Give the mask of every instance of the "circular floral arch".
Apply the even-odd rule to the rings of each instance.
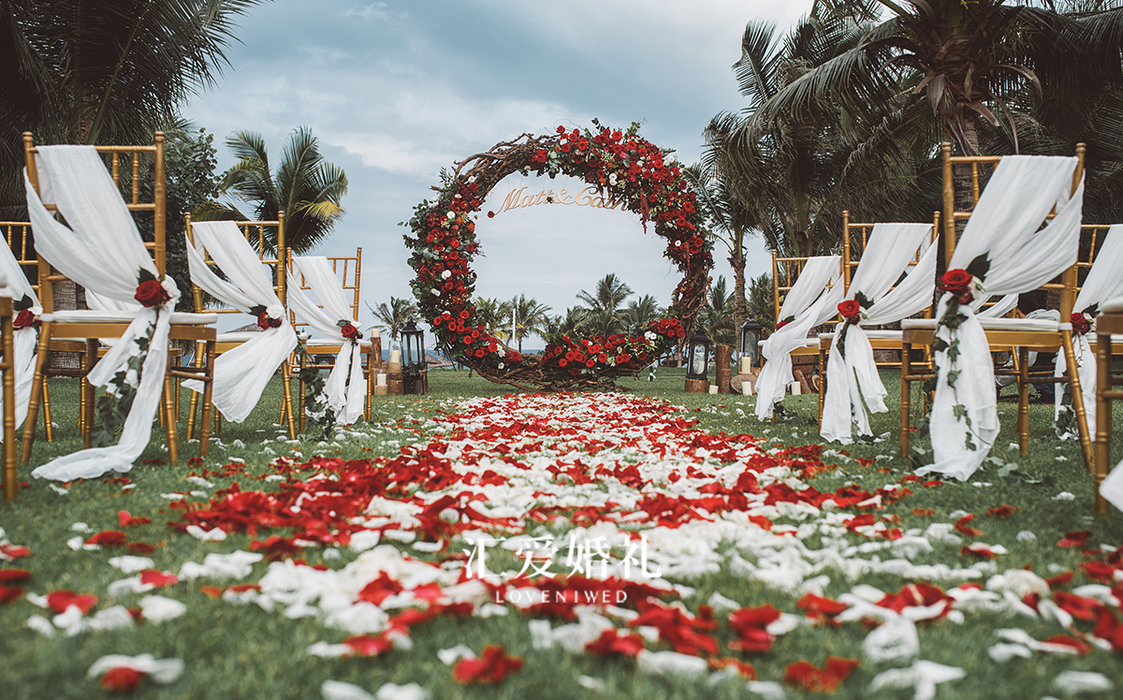
[[[417,276],[411,283],[423,317],[432,324],[441,348],[488,379],[524,388],[559,389],[609,387],[615,377],[632,375],[685,338],[704,299],[713,263],[710,247],[702,232],[703,217],[696,205],[696,193],[674,158],[638,135],[636,123],[624,131],[603,127],[594,119],[594,129],[568,131],[560,125],[555,133],[537,136],[526,134],[456,163],[452,173],[444,175],[436,197],[416,206],[405,241],[412,252],[409,261]],[[664,255],[674,261],[684,276],[673,291],[670,315],[625,334],[586,337],[564,336],[548,337],[544,354],[521,356],[487,331],[477,318],[472,300],[476,277],[470,262],[480,250],[475,225],[483,199],[504,177],[515,173],[555,176],[559,173],[579,178],[595,187],[603,198],[639,215],[645,229],[668,240]]]

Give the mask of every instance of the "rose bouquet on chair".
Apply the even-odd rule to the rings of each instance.
[[[96,404],[97,425],[91,430],[91,443],[96,447],[108,446],[113,442],[129,414],[144,372],[145,360],[150,349],[161,310],[173,299],[173,295],[151,271],[141,268],[138,274],[138,284],[134,297],[143,307],[154,310],[156,315],[140,334],[134,336],[125,343],[128,355],[104,385],[105,393],[98,397]],[[169,286],[179,296],[173,282]]]
[[[957,399],[957,384],[962,370],[959,364],[961,342],[960,328],[968,319],[967,311],[974,300],[983,296],[982,286],[990,267],[989,256],[984,253],[973,259],[966,269],[950,269],[941,276],[938,287],[943,293],[940,302],[944,310],[938,316],[932,350],[936,354],[946,357],[944,380],[947,387],[956,398],[953,403],[953,413],[957,420],[963,422],[967,429],[965,435],[965,449],[975,451],[980,448],[976,442],[981,436],[974,429],[970,412],[964,404]]]

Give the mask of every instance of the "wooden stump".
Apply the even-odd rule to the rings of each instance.
[[[715,382],[718,388],[718,393],[724,394],[728,394],[732,393],[730,382],[732,376],[731,365],[731,350],[730,346],[722,344],[715,345]]]
[[[696,379],[686,378],[684,390],[687,393],[708,393],[709,389],[709,381],[706,379]]]
[[[387,382],[389,395],[404,395],[405,391],[405,385],[404,376],[400,371],[389,373]]]

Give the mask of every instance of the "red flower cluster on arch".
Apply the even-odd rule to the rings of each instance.
[[[634,373],[683,341],[703,300],[713,262],[693,186],[670,155],[638,135],[638,124],[622,131],[604,127],[594,120],[594,130],[569,130],[559,126],[555,133],[538,136],[527,134],[456,164],[432,200],[420,203],[408,224],[411,233],[404,238],[412,253],[408,261],[417,274],[411,284],[423,316],[430,322],[442,347],[454,357],[494,381],[544,388],[562,388],[609,383],[611,378]],[[624,335],[548,338],[544,355],[522,356],[491,335],[476,317],[472,300],[476,277],[470,262],[481,251],[476,235],[476,220],[483,200],[497,183],[512,173],[554,176],[564,173],[595,186],[605,201],[618,202],[641,218],[645,232],[650,229],[668,241],[664,253],[685,275],[672,294],[671,315]]]

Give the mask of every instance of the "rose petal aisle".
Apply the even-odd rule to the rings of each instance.
[[[750,423],[760,435],[714,433],[700,427],[704,415],[653,398],[620,394],[524,394],[427,404],[439,408],[395,423],[409,437],[395,454],[354,460],[331,456],[332,443],[307,460],[295,447],[257,474],[240,460],[194,466],[181,491],[166,493],[163,514],[124,507],[137,483],[89,482],[79,487],[109,489],[102,530],[75,522],[69,542],[26,546],[0,533],[0,610],[5,652],[27,645],[58,650],[49,665],[68,680],[63,697],[89,697],[125,689],[159,698],[206,687],[209,673],[243,696],[353,698],[583,696],[768,697],[991,697],[1002,682],[1037,695],[1116,692],[1123,676],[1123,552],[1076,527],[1049,542],[1033,533],[1034,515],[1002,501],[971,512],[930,505],[977,503],[950,490],[977,488],[928,480],[888,467],[889,457],[861,458],[816,444],[788,446],[776,437],[789,427]],[[65,562],[74,571],[115,568],[116,577],[106,585],[80,586],[81,576],[40,581],[39,556]],[[335,446],[368,440],[382,428],[362,425],[336,434]]]

